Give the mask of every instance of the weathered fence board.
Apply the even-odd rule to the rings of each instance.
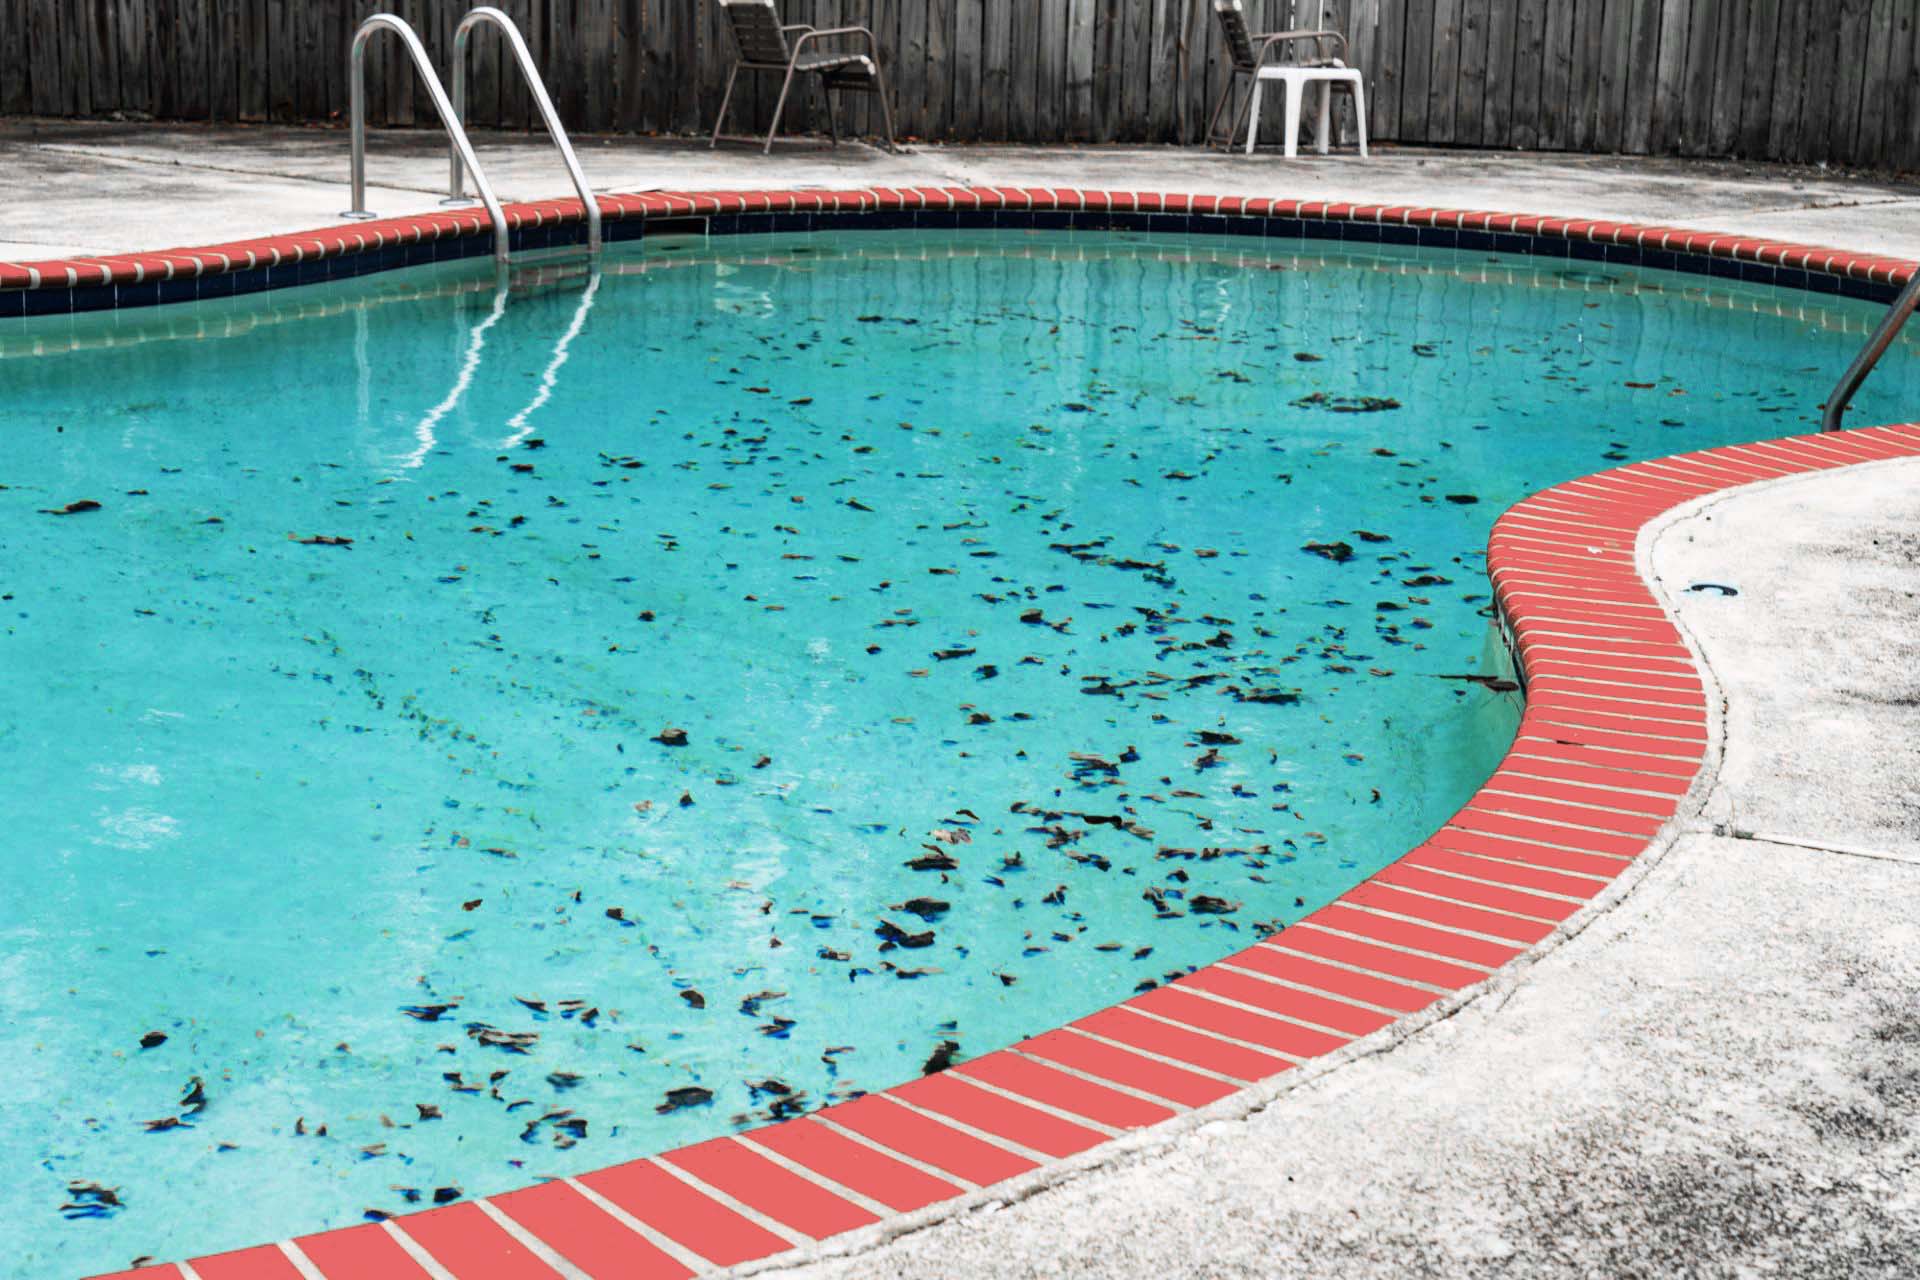
[[[1510,0],[1495,0],[1489,15],[1487,78],[1481,137],[1482,145],[1513,145],[1514,79],[1512,71],[1518,32],[1517,5]]]
[[[1572,140],[1568,114],[1572,80],[1572,30],[1575,6],[1572,0],[1547,5],[1543,25],[1539,146],[1548,149],[1566,149]]]
[[[1780,10],[1774,77],[1773,102],[1768,114],[1768,131],[1765,155],[1790,157],[1798,139],[1801,92],[1801,74],[1807,55],[1807,31],[1809,16],[1805,6],[1792,0],[1783,0]]]
[[[1880,115],[1885,122],[1882,143],[1874,158],[1884,165],[1899,161],[1910,146],[1916,115],[1920,110],[1920,20],[1909,6],[1901,5],[1893,23],[1891,52],[1888,73],[1890,87],[1884,102],[1869,102],[1867,109]]]
[[[34,106],[28,71],[30,67],[29,6],[26,0],[0,0],[0,113],[23,114],[30,112]]]
[[[175,18],[178,30],[178,46],[182,72],[178,107],[181,115],[190,118],[206,118],[211,114],[213,78],[209,4],[188,2],[177,4]]]
[[[1151,27],[1152,6],[1139,0],[1129,0],[1119,6],[1124,25],[1121,46],[1121,72],[1116,88],[1115,118],[1112,122],[1108,140],[1116,140],[1134,133],[1136,137],[1147,121],[1152,68]]]
[[[1855,149],[1862,154],[1878,155],[1883,145],[1887,123],[1886,108],[1896,89],[1891,79],[1893,51],[1895,6],[1893,0],[1873,0],[1869,26],[1869,55],[1865,66],[1858,137]]]
[[[1834,94],[1827,138],[1815,141],[1813,160],[1829,154],[1853,154],[1858,141],[1864,71],[1872,50],[1868,37],[1870,32],[1868,0],[1839,0],[1832,43],[1839,61],[1838,85]],[[1857,56],[1847,57],[1841,50],[1860,50]]]
[[[62,114],[72,109],[72,104],[64,98],[63,85],[74,69],[66,65],[65,51],[60,44],[59,12],[54,0],[33,0],[30,12],[25,17],[31,56],[35,64],[42,68],[43,74],[31,77],[31,109],[38,114]]]
[[[1513,83],[1512,115],[1508,134],[1514,146],[1532,149],[1541,145],[1544,122],[1542,107],[1546,51],[1546,0],[1513,0],[1516,10],[1515,52],[1511,71]]]
[[[1766,153],[1769,120],[1776,98],[1774,74],[1780,25],[1780,0],[1751,0],[1743,60],[1744,66],[1737,127],[1729,150],[1740,154],[1761,155]]]
[[[90,17],[75,4],[61,5],[60,32],[64,68],[70,81],[62,96],[68,110],[76,114],[92,114],[92,86],[89,63],[90,45],[86,29]]]
[[[1598,53],[1598,99],[1592,148],[1611,151],[1624,149],[1627,137],[1628,96],[1631,77],[1631,43],[1633,28],[1633,0],[1607,0]]]
[[[1459,98],[1463,87],[1461,44],[1462,17],[1460,0],[1434,0],[1429,65],[1427,123],[1427,137],[1438,145],[1456,142]]]
[[[1098,0],[1100,12],[1096,21],[1090,12],[1088,16],[1099,36],[1097,47],[1092,47],[1092,58],[1087,68],[1090,81],[1089,90],[1092,102],[1090,140],[1096,142],[1113,142],[1119,135],[1121,102],[1127,78],[1124,43],[1126,26],[1123,15],[1126,0]],[[974,6],[961,5],[962,13]]]
[[[1693,7],[1684,66],[1680,74],[1678,114],[1680,126],[1675,148],[1683,155],[1699,155],[1705,152],[1709,133],[1715,51],[1722,11],[1730,7],[1730,0],[1720,0],[1716,3],[1696,3]]]
[[[1726,0],[1726,12],[1722,14],[1715,51],[1711,105],[1703,149],[1707,155],[1723,155],[1732,150],[1738,136],[1749,45],[1753,38],[1754,0]]]
[[[1787,158],[1797,160],[1817,160],[1824,150],[1830,125],[1835,112],[1839,76],[1822,83],[1837,58],[1839,32],[1833,6],[1809,17],[1806,61],[1802,69],[1802,88],[1797,137],[1792,151]]]
[[[1460,21],[1458,87],[1451,140],[1458,145],[1478,146],[1485,137],[1485,110],[1489,80],[1489,49],[1491,0],[1464,0],[1461,8]]]
[[[1758,158],[1920,169],[1920,5],[1908,0],[1560,0],[1241,0],[1250,25],[1265,31],[1331,25],[1350,36],[1349,60],[1366,72],[1370,131],[1379,142]],[[1195,144],[1230,73],[1209,0],[779,0],[784,21],[820,26],[869,25],[879,39],[902,135],[932,141],[993,140]],[[347,44],[374,0],[0,0],[0,114],[295,122],[345,117]],[[718,0],[496,0],[519,24],[565,122],[579,132],[702,133],[711,127],[733,51]],[[482,28],[472,48],[468,118],[481,127],[538,128],[531,99],[493,31]],[[379,36],[366,63],[369,118],[373,124],[431,125],[432,108],[397,40]],[[378,6],[409,19],[446,75],[453,31],[471,0],[381,0]],[[778,76],[743,77],[726,132],[741,136],[770,124]],[[811,85],[797,87],[784,125],[791,130],[825,127],[824,101]],[[872,101],[853,95],[839,105],[842,130],[871,133],[881,121]],[[1262,137],[1276,142],[1277,102]]]
[[[1684,129],[1682,97],[1694,0],[1661,0],[1659,18],[1659,45],[1652,86],[1652,149],[1663,154],[1680,152]]]
[[[1600,70],[1603,64],[1602,49],[1604,45],[1606,0],[1581,0],[1572,33],[1566,148],[1585,152],[1595,149],[1600,111]]]
[[[1365,70],[1369,95],[1369,130],[1372,137],[1382,139],[1398,138],[1402,134],[1400,109],[1403,93],[1404,67],[1405,0],[1363,0],[1362,19],[1371,19],[1371,30],[1363,29],[1353,32],[1355,61]]]
[[[86,5],[94,11],[81,28],[81,37],[87,41],[90,98],[94,114],[103,114],[120,109],[118,50],[110,15],[100,12],[111,8],[110,0],[86,0]],[[222,8],[231,9],[239,0],[222,0]]]

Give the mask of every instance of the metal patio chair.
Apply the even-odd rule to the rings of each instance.
[[[1337,56],[1319,56],[1304,62],[1268,63],[1269,54],[1302,42],[1311,42],[1317,55],[1323,42],[1335,45],[1339,54],[1347,53],[1347,41],[1343,33],[1329,29],[1251,33],[1240,0],[1214,0],[1214,9],[1231,64],[1230,73],[1210,117],[1203,143],[1213,146],[1220,117],[1243,77],[1252,81],[1239,111],[1235,111],[1224,145],[1230,151],[1244,121],[1248,132],[1246,150],[1251,155],[1257,142],[1259,111],[1266,81],[1280,81],[1286,94],[1284,155],[1296,157],[1301,98],[1308,84],[1318,84],[1320,91],[1316,136],[1316,152],[1326,155],[1330,147],[1332,94],[1337,88],[1350,92],[1354,102],[1360,157],[1368,156],[1362,74]]]
[[[716,146],[740,71],[782,72],[785,77],[762,152],[769,153],[796,76],[807,74],[819,75],[826,102],[829,127],[835,147],[839,140],[833,94],[843,91],[867,92],[877,96],[886,125],[886,150],[895,151],[894,126],[876,39],[868,28],[853,26],[818,30],[806,24],[780,24],[773,0],[721,0],[739,55],[731,70],[709,146]],[[817,47],[816,41],[845,40],[850,37],[864,38],[867,52]]]

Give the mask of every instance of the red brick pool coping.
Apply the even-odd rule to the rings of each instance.
[[[777,1124],[494,1196],[257,1247],[115,1274],[194,1280],[500,1280],[678,1278],[745,1264],[972,1194],[1227,1098],[1468,991],[1549,938],[1669,833],[1709,752],[1706,692],[1686,644],[1635,564],[1640,531],[1690,501],[1759,481],[1920,453],[1920,425],[1896,425],[1728,446],[1624,466],[1555,486],[1517,503],[1495,522],[1487,557],[1497,608],[1526,686],[1526,706],[1512,747],[1474,798],[1417,848],[1294,925],[1173,983],[943,1072]],[[872,191],[656,194],[602,198],[607,214],[661,220],[736,214],[980,208],[1138,212],[1364,222],[1637,246],[1892,286],[1905,281],[1914,263],[1742,237],[1614,223],[1318,202],[1053,191],[878,189]],[[52,263],[0,264],[0,288],[38,290],[110,287],[381,251],[451,237],[485,239],[481,215],[467,210],[201,249]],[[577,223],[579,202],[559,201],[510,208],[517,227]]]
[[[799,230],[892,218],[957,219],[917,225],[1021,225],[1020,217],[1070,219],[1069,227],[1102,225],[1247,235],[1253,220],[1264,220],[1264,235],[1507,249],[1540,255],[1640,263],[1816,290],[1888,297],[1916,268],[1910,260],[1696,229],[1496,212],[1276,198],[1004,187],[878,187],[853,190],[651,192],[597,196],[610,240],[633,238],[651,226],[664,230],[731,219],[755,224],[735,229]],[[301,233],[163,251],[0,264],[0,318],[23,314],[17,304],[63,301],[52,313],[122,308],[312,283],[329,278],[492,252],[485,211],[475,208],[390,218]],[[578,239],[584,222],[581,202],[569,199],[511,204],[504,210],[517,248]]]

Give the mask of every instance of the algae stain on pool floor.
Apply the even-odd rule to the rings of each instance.
[[[15,785],[5,849],[6,1038],[21,1089],[0,1128],[9,1170],[0,1233],[30,1275],[60,1275],[237,1246],[574,1172],[823,1105],[1012,1042],[1223,955],[1317,906],[1417,842],[1483,780],[1511,735],[1512,701],[1458,676],[1490,672],[1484,546],[1493,516],[1529,491],[1617,460],[1796,430],[1818,401],[1797,369],[1841,362],[1866,309],[1775,308],[1765,292],[1613,270],[1585,281],[1529,261],[1407,251],[1313,252],[1160,237],[877,234],[658,246],[614,258],[592,297],[565,290],[497,303],[458,271],[195,311],[246,320],[215,342],[162,336],[168,316],[121,320],[112,345],[2,362],[13,402],[0,502],[8,688],[0,757]],[[1868,393],[1912,391],[1904,364]]]

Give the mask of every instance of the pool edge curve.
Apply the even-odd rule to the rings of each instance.
[[[773,1125],[498,1195],[218,1255],[112,1274],[185,1280],[332,1280],[369,1275],[465,1280],[541,1275],[679,1277],[780,1264],[897,1234],[985,1200],[1020,1196],[1127,1148],[1167,1140],[1170,1130],[1267,1104],[1278,1088],[1399,1042],[1569,937],[1624,893],[1697,810],[1714,773],[1716,716],[1698,659],[1653,589],[1643,553],[1651,533],[1693,504],[1751,484],[1920,453],[1920,424],[1789,437],[1691,452],[1610,469],[1545,489],[1508,508],[1491,530],[1487,562],[1499,620],[1527,692],[1515,741],[1476,795],[1418,846],[1301,921],[1189,976],[949,1070]],[[599,198],[610,221],[640,233],[716,232],[712,219],[739,219],[726,230],[827,230],[846,224],[947,227],[961,212],[1065,216],[1036,229],[1132,229],[1234,234],[1256,219],[1299,237],[1416,243],[1521,252],[1689,270],[1872,299],[1891,295],[1917,268],[1904,260],[1732,235],[1602,221],[1328,202],[1031,189],[875,189],[859,191],[660,193]],[[490,251],[483,218],[462,210],[167,253],[0,265],[0,317],[141,306],[312,283]],[[522,245],[578,234],[582,206],[573,199],[508,206]]]

